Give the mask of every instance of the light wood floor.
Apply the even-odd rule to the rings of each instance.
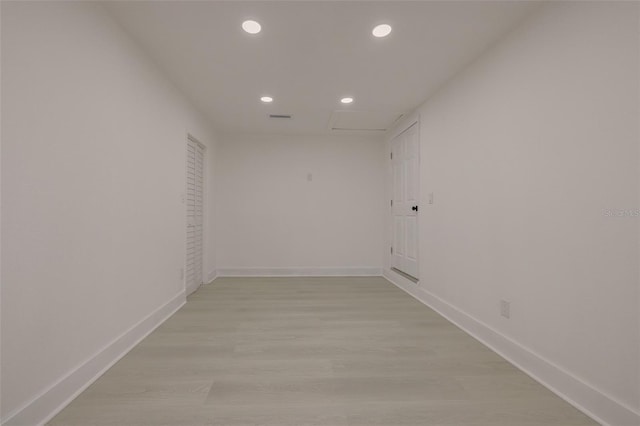
[[[593,425],[597,424],[425,306],[381,278],[223,278],[197,291],[185,306],[122,359],[48,424],[53,425],[173,425],[262,425],[393,426],[399,425],[550,426]]]

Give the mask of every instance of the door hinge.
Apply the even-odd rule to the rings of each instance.
[[[391,151],[390,155],[390,159],[393,159],[393,154]]]
[[[393,200],[390,200],[390,204],[392,208],[393,206]]]
[[[393,247],[391,247],[390,250],[391,254],[393,254]]]

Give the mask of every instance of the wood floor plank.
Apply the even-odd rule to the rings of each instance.
[[[597,424],[427,307],[379,277],[221,278],[190,296],[186,305],[143,341],[48,423],[55,426],[158,425],[202,426],[312,425],[317,426],[582,426]]]

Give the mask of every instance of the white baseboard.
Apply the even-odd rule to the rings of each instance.
[[[209,284],[213,281],[218,277],[218,273],[217,270],[213,269],[215,270],[210,271],[207,276],[207,280],[206,283]]]
[[[494,351],[534,379],[575,407],[604,426],[635,426],[640,425],[640,413],[632,408],[604,392],[592,386],[556,364],[506,336],[417,285],[407,280],[390,270],[385,269],[383,275],[386,279],[434,310],[451,322]]]
[[[217,270],[219,277],[302,277],[307,276],[311,277],[316,276],[382,276],[382,268],[372,267],[347,267],[325,268],[312,268],[300,267],[298,268],[223,268]]]
[[[41,425],[49,421],[90,385],[155,329],[185,304],[186,298],[183,290],[165,304],[154,311],[111,342],[87,360],[79,365],[55,383],[43,391],[22,407],[9,414],[0,424],[10,426],[22,425],[26,426]]]

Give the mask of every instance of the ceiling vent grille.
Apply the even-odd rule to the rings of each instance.
[[[292,117],[292,115],[288,114],[271,114],[270,113],[269,118],[276,119],[291,119]]]

